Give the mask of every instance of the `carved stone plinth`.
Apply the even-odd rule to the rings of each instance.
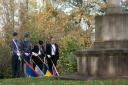
[[[85,51],[78,51],[76,52],[77,60],[77,65],[78,73],[81,75],[96,77],[111,77],[124,76],[128,76],[128,14],[122,11],[121,7],[120,6],[120,1],[122,0],[108,0],[108,4],[111,6],[107,9],[107,14],[103,16],[96,16],[95,19],[96,28],[95,37],[94,47],[90,49],[86,49]]]

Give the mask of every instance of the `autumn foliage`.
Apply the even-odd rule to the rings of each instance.
[[[28,32],[30,32],[30,39],[33,45],[37,43],[39,41],[37,40],[42,40],[46,43],[49,42],[49,37],[52,36],[57,40],[55,41],[59,44],[60,50],[60,59],[59,66],[56,68],[59,70],[60,74],[64,74],[72,72],[75,72],[76,70],[77,65],[76,64],[76,58],[74,54],[75,51],[88,47],[92,46],[91,42],[90,33],[91,35],[91,30],[89,30],[86,32],[80,29],[79,22],[80,24],[81,14],[90,20],[89,23],[91,23],[91,19],[93,19],[93,17],[84,15],[83,11],[78,11],[70,15],[67,15],[60,11],[53,9],[50,3],[48,2],[47,1],[47,6],[39,11],[34,13],[32,13],[28,12],[26,7],[22,7],[22,13],[20,16],[21,21],[22,23],[18,31],[20,40],[24,39],[23,38],[23,33],[27,31]],[[10,50],[5,50],[3,54],[1,55],[0,56],[0,60],[4,58],[6,59],[6,58],[10,59]],[[3,47],[7,47],[3,49],[9,49],[9,46],[8,46],[11,39],[11,37],[6,37],[8,38],[6,40],[9,42],[1,41],[1,46]],[[6,64],[10,69],[10,62],[7,62],[12,60],[9,60],[5,63],[3,62],[5,61],[0,61],[0,64],[3,63]],[[7,33],[11,36],[11,32],[13,31],[11,31]],[[7,72],[9,73],[8,70],[2,73],[6,74],[4,73]],[[8,55],[6,55],[5,51],[6,53],[7,51]],[[4,45],[2,44],[3,42],[4,44]]]

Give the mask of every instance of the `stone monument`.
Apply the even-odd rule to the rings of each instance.
[[[128,14],[123,11],[120,5],[121,0],[107,0],[107,2],[109,5],[108,9],[106,11],[106,15],[102,16],[96,16],[95,19],[95,30],[96,30],[95,34],[95,38],[94,47],[83,51],[78,51],[76,52],[77,60],[77,70],[80,76],[81,75],[93,77],[113,77],[128,76]]]

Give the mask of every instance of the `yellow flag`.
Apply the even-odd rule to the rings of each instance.
[[[52,76],[52,75],[49,70],[47,70],[45,76],[49,77]]]

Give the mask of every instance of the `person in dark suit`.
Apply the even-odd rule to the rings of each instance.
[[[27,32],[25,32],[24,37],[24,39],[22,43],[22,52],[24,60],[25,60],[29,63],[30,63],[31,51],[31,43],[29,39],[29,33]]]
[[[34,70],[35,68],[35,66],[38,65],[41,70],[43,69],[43,65],[45,54],[45,50],[43,45],[43,41],[41,40],[40,39],[37,46],[36,44],[32,50],[32,60],[34,61],[33,64]]]
[[[58,44],[55,43],[55,39],[52,37],[51,36],[50,43],[46,44],[46,57],[49,68],[49,69],[51,72],[52,74],[52,69],[53,63],[56,67],[57,63],[57,60],[59,60],[59,49]]]
[[[13,38],[11,42],[12,58],[12,76],[13,78],[18,77],[20,77],[20,66],[21,56],[20,58],[21,55],[21,51],[20,53],[21,49],[21,45],[18,39],[17,40],[18,33],[17,32],[13,32]]]
[[[24,33],[24,40],[22,41],[22,43],[21,43],[21,48],[22,48],[22,56],[23,58],[22,58],[22,76],[24,76],[24,64],[25,64],[25,61],[27,62],[30,63],[30,57],[31,57],[31,43],[29,39],[29,33],[27,32]],[[25,61],[24,60],[25,60]]]

